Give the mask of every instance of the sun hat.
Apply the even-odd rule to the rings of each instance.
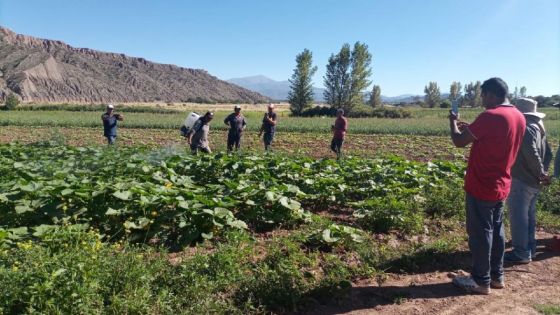
[[[520,112],[521,112],[525,115],[528,115],[535,116],[542,119],[547,115],[545,113],[537,112],[537,106],[538,102],[530,98],[520,98],[515,100],[514,104]]]

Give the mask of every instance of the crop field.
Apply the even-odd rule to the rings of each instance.
[[[282,111],[273,154],[264,154],[256,132],[262,112],[247,112],[250,127],[243,140],[242,154],[223,154],[226,134],[220,123],[228,112],[218,112],[211,126],[210,141],[214,154],[193,156],[176,130],[186,113],[125,113],[127,119],[120,125],[117,146],[105,146],[97,112],[39,111],[0,112],[0,289],[0,314],[42,313],[51,314],[192,314],[225,313],[230,314],[303,313],[319,306],[348,299],[353,283],[367,278],[381,285],[393,274],[402,275],[433,270],[469,269],[463,256],[467,248],[464,221],[463,177],[468,149],[452,148],[448,135],[445,110],[414,110],[412,119],[351,119],[343,160],[336,161],[329,150],[331,118],[292,118]],[[553,233],[560,231],[560,183],[556,182],[542,191],[538,203],[538,228]],[[550,110],[546,128],[552,132],[560,118]],[[401,303],[403,296],[397,294],[383,297],[385,304]],[[468,120],[476,116],[477,110],[464,111]],[[552,144],[557,146],[558,134],[553,135]]]
[[[438,109],[436,110],[412,110],[413,117],[400,119],[382,118],[362,118],[349,120],[349,132],[356,134],[381,134],[436,135],[443,136],[449,133],[447,114],[445,110]],[[0,126],[27,126],[60,127],[99,127],[101,123],[100,112],[71,112],[59,111],[0,111]],[[126,128],[173,129],[177,130],[186,116],[186,111],[166,114],[140,113],[125,113],[125,119],[120,126]],[[282,111],[279,115],[279,123],[277,129],[280,132],[329,133],[333,122],[333,118],[321,117],[308,118],[290,117],[288,112]],[[549,114],[545,121],[551,137],[560,137],[560,112],[556,109],[544,109]],[[244,113],[248,123],[248,130],[257,132],[260,127],[263,112],[251,111]],[[217,111],[210,128],[217,130],[226,130],[223,119],[230,113],[226,111]],[[463,119],[470,122],[480,113],[480,109],[470,109],[462,112]]]

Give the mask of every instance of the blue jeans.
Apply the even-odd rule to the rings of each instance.
[[[525,259],[529,259],[535,255],[536,249],[535,231],[536,227],[536,205],[540,189],[532,187],[513,177],[511,190],[507,200],[507,204],[509,211],[510,223],[513,251],[518,258]]]
[[[554,177],[559,178],[560,176],[560,145],[559,147],[556,154],[554,165]]]
[[[485,286],[489,286],[491,279],[499,281],[503,281],[503,260],[505,245],[505,240],[503,226],[503,213],[504,201],[485,201],[475,198],[467,193],[466,196],[466,226],[469,239],[468,242],[472,257],[472,268],[471,275],[473,279],[478,285]]]

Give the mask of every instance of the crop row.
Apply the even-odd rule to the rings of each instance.
[[[448,135],[449,129],[445,111],[437,110],[432,115],[419,118],[398,119],[382,118],[360,118],[349,120],[349,133],[360,134],[398,134],[421,135]],[[37,111],[15,111],[11,112],[0,112],[0,126],[37,126],[60,127],[96,127],[101,128],[100,112]],[[125,120],[119,126],[126,128],[146,128],[178,130],[185,117],[186,113],[163,114],[143,113],[125,113]],[[326,117],[302,118],[289,116],[288,112],[280,112],[277,130],[281,132],[324,133],[329,134],[334,118]],[[249,130],[256,131],[260,129],[263,112],[245,112]],[[555,119],[552,113],[549,118],[544,121],[551,135],[556,137],[560,135],[560,120]],[[222,123],[228,112],[216,112],[214,121],[210,124],[213,130],[225,130],[226,126]],[[476,112],[470,111],[468,116]]]

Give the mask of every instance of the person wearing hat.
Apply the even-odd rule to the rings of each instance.
[[[459,114],[451,110],[449,116],[451,139],[455,147],[464,147],[472,143],[464,181],[466,216],[466,226],[469,247],[472,259],[472,267],[470,275],[454,277],[452,284],[470,293],[489,294],[491,287],[498,289],[504,288],[504,276],[503,259],[505,248],[505,237],[503,225],[503,212],[505,201],[510,192],[511,182],[511,170],[522,142],[525,129],[525,117],[507,100],[508,86],[502,79],[497,77],[486,80],[481,86],[481,97],[485,110],[470,124],[459,122]]]
[[[511,190],[506,202],[509,209],[510,225],[513,251],[506,252],[503,260],[515,263],[529,263],[536,254],[535,230],[536,226],[536,203],[542,186],[550,184],[548,173],[549,166],[552,159],[552,152],[546,136],[544,125],[542,120],[546,115],[537,111],[537,102],[529,98],[521,98],[514,101],[517,109],[524,114],[526,121],[526,129],[521,147],[511,171],[512,179]]]
[[[107,139],[109,145],[113,145],[115,143],[117,135],[117,121],[124,121],[124,116],[120,114],[114,113],[114,107],[112,104],[108,104],[106,108],[106,112],[102,114],[101,118],[103,123],[104,129],[104,135]]]
[[[336,119],[334,125],[330,126],[333,133],[333,137],[331,143],[331,149],[337,156],[337,160],[341,159],[342,153],[342,147],[347,129],[348,123],[346,117],[344,117],[344,110],[341,108],[339,108],[336,113]]]
[[[232,152],[234,145],[236,150],[240,149],[241,136],[246,127],[246,122],[244,117],[241,113],[241,106],[237,105],[234,108],[234,113],[230,114],[225,118],[224,122],[229,128],[227,142],[227,148],[228,152]]]
[[[261,128],[259,134],[259,139],[264,131],[263,143],[264,141],[265,151],[269,151],[274,137],[277,120],[277,115],[274,111],[275,105],[271,103],[268,106],[268,112],[264,114]]]
[[[197,155],[198,151],[199,150],[205,153],[211,153],[209,146],[208,136],[209,132],[209,123],[213,118],[214,114],[208,110],[205,115],[199,118],[194,124],[187,134],[187,140],[190,146],[193,155]]]

